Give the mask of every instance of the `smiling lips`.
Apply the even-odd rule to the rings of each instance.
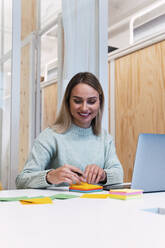
[[[79,115],[82,117],[87,117],[91,114],[89,113],[83,113],[79,112]]]

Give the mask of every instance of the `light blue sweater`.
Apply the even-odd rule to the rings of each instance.
[[[50,128],[45,129],[38,137],[35,141],[31,152],[23,170],[16,178],[16,184],[17,188],[44,188],[50,186],[46,180],[46,173],[51,169],[55,169],[65,164],[73,165],[79,168],[84,171],[86,166],[90,164],[95,164],[104,169],[107,174],[107,184],[114,183],[123,183],[123,170],[119,161],[116,154],[115,149],[114,143],[112,137],[104,130],[102,130],[101,135],[97,136],[93,134],[92,128],[81,128],[77,126],[72,125],[70,129],[63,134],[59,134],[54,131]]]

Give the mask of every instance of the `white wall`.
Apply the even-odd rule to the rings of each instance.
[[[112,33],[112,36],[110,32],[109,34],[108,45],[111,46],[119,48],[124,48],[129,46],[129,29],[126,29],[122,30],[117,30],[117,32]]]

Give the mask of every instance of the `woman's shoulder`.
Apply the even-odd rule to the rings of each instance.
[[[101,132],[101,137],[103,140],[105,145],[108,146],[110,143],[111,145],[113,141],[113,137],[106,129],[102,129]]]
[[[38,136],[36,140],[40,141],[44,140],[45,141],[51,141],[53,139],[54,140],[59,134],[54,131],[51,127],[48,127],[46,128],[42,131],[41,132]]]
[[[113,139],[112,135],[105,129],[102,129],[101,132],[101,137],[105,139],[107,141],[112,141]]]

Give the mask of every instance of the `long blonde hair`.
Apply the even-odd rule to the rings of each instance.
[[[70,111],[70,106],[69,102],[72,89],[77,85],[81,83],[87,84],[88,85],[95,89],[98,93],[99,94],[100,106],[97,116],[92,120],[91,124],[93,131],[94,135],[99,135],[101,131],[101,125],[102,117],[104,106],[104,95],[103,90],[99,81],[96,77],[96,76],[89,72],[82,72],[78,73],[74,76],[72,78],[69,82],[65,91],[65,92],[62,103],[61,108],[54,124],[52,127],[57,133],[64,133],[71,127],[72,121],[72,117]]]

